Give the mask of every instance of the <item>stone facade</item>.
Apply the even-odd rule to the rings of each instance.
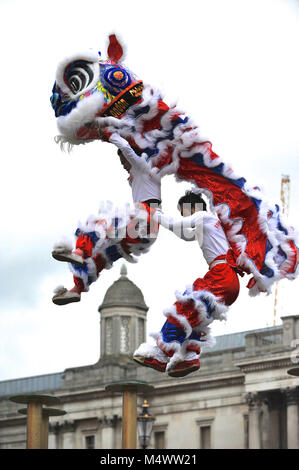
[[[201,370],[182,378],[172,378],[166,375],[138,365],[131,359],[132,351],[146,338],[146,314],[148,310],[141,291],[127,276],[126,269],[122,268],[121,277],[109,288],[99,309],[101,317],[101,354],[98,363],[89,366],[68,369],[61,373],[4,382],[0,382],[0,448],[26,448],[26,419],[16,411],[21,407],[9,401],[9,396],[21,393],[52,393],[61,399],[60,407],[68,413],[64,416],[50,418],[49,448],[76,449],[86,448],[109,449],[121,449],[121,431],[122,397],[119,393],[109,393],[104,389],[109,383],[127,380],[146,381],[155,387],[153,392],[138,396],[138,407],[140,411],[144,399],[148,400],[151,414],[156,416],[149,448],[180,449],[194,449],[207,448],[226,449],[299,448],[299,420],[298,415],[299,393],[299,378],[288,375],[287,370],[294,365],[296,358],[295,346],[299,337],[299,315],[282,317],[282,325],[251,331],[219,336],[214,347],[205,349],[201,356]]]

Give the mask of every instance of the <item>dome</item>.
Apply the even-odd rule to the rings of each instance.
[[[123,264],[121,268],[120,274],[121,274],[120,278],[111,285],[108,289],[104,297],[103,301],[98,310],[101,310],[106,307],[115,307],[124,306],[137,307],[146,311],[148,310],[148,307],[146,306],[142,292],[132,281],[128,279],[127,274],[127,267]]]

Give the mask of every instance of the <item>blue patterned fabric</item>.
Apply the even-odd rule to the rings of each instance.
[[[161,330],[162,338],[165,343],[168,343],[176,341],[180,343],[181,344],[185,341],[186,337],[184,330],[166,321],[163,326]]]

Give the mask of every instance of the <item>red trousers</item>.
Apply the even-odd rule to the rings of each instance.
[[[205,277],[196,279],[193,285],[194,291],[201,291],[199,290],[207,291],[215,295],[222,302],[227,306],[230,306],[237,298],[239,294],[239,288],[240,288],[238,276],[235,270],[228,263],[222,263],[216,265],[206,273]],[[194,307],[194,303],[192,300],[185,302],[175,302],[177,313],[186,317],[191,327],[193,328],[199,325],[198,312]],[[178,326],[180,325],[177,320],[170,316],[168,319],[169,322]]]
[[[203,278],[198,278],[193,284],[193,290],[183,294],[181,299],[174,304],[176,312],[170,311],[157,339],[157,344],[160,349],[170,357],[178,353],[179,349],[187,351],[193,351],[197,354],[200,354],[202,341],[206,342],[208,338],[203,330],[199,330],[203,317],[213,321],[213,317],[219,315],[219,309],[222,310],[221,304],[228,306],[232,304],[237,298],[239,293],[239,279],[235,268],[226,263],[222,263],[216,265],[209,270]],[[195,301],[201,299],[201,306],[196,308]],[[189,326],[189,333],[186,329],[186,319]],[[210,303],[211,297],[215,296],[214,302]],[[221,258],[225,259],[225,255]]]

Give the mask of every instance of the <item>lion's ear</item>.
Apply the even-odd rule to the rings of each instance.
[[[114,34],[110,34],[109,36],[109,40],[107,50],[107,54],[108,58],[114,61],[118,62],[123,60],[124,58],[124,45],[119,41],[118,37]]]

